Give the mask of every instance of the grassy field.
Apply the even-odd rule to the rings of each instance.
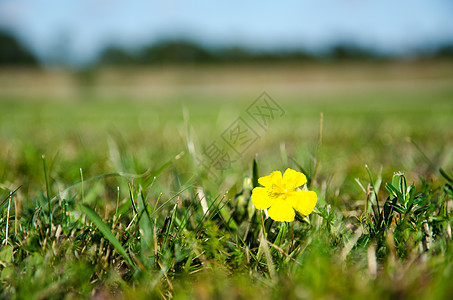
[[[402,298],[449,299],[453,293],[453,254],[451,238],[451,212],[453,192],[453,62],[401,62],[382,64],[334,64],[299,66],[256,66],[224,67],[99,70],[75,73],[63,70],[0,70],[0,193],[1,209],[0,292],[2,298],[35,299],[85,298],[268,299],[398,299]],[[306,218],[289,223],[273,222],[251,204],[249,196],[257,178],[288,167],[304,172],[309,179],[308,187],[319,195],[315,211]],[[258,104],[265,91],[281,109],[262,126],[246,112]],[[228,137],[238,118],[247,123],[255,140],[249,144],[230,148]],[[206,168],[214,144],[230,159],[226,166]]]

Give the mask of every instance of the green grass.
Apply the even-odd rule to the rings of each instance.
[[[35,299],[109,297],[121,298],[266,299],[364,299],[391,299],[400,298],[447,299],[452,296],[453,260],[451,224],[453,158],[453,89],[448,75],[438,84],[372,85],[359,88],[329,88],[311,92],[267,90],[287,113],[272,121],[267,131],[254,127],[261,137],[216,178],[203,169],[197,159],[214,140],[222,145],[221,134],[240,115],[248,120],[245,110],[263,90],[257,86],[255,92],[218,94],[178,93],[168,98],[146,101],[125,96],[112,97],[92,94],[63,99],[57,97],[4,94],[0,96],[0,192],[1,210],[0,291],[2,298]],[[262,212],[253,209],[249,197],[255,178],[288,167],[305,170],[319,199],[316,210],[307,220],[288,223],[264,221]],[[321,111],[323,115],[322,144],[318,143]]]

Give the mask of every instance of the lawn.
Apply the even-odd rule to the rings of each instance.
[[[102,70],[73,73],[62,70],[0,70],[0,193],[1,209],[0,292],[2,298],[35,299],[121,298],[266,299],[395,299],[400,298],[447,299],[452,295],[453,266],[451,244],[451,213],[453,190],[453,75],[451,62],[401,62],[382,64],[328,64],[301,66],[259,66]],[[317,192],[318,200],[315,211],[307,216],[298,215],[294,222],[275,222],[251,203],[250,195],[259,178],[278,170],[284,172],[288,167],[306,174],[308,181],[306,188]]]

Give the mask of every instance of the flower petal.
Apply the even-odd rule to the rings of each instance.
[[[262,177],[259,178],[258,181],[260,184],[266,187],[271,188],[274,184],[278,186],[281,186],[282,179],[282,175],[280,171],[273,171],[270,175]]]
[[[268,196],[268,192],[266,188],[260,187],[255,187],[252,192],[251,199],[253,203],[257,209],[266,209],[270,207],[275,201],[276,200],[275,198],[271,198]]]
[[[281,199],[283,198],[278,198],[272,205],[269,209],[268,211],[269,217],[276,221],[285,222],[290,222],[294,221],[295,216],[295,212],[291,205],[288,201]]]
[[[288,168],[283,175],[283,181],[286,185],[286,188],[291,191],[300,186],[304,185],[307,181],[306,177],[303,173],[295,171],[295,170]]]
[[[291,194],[287,199],[294,209],[306,216],[308,216],[313,210],[317,202],[317,194],[313,191],[295,191],[291,193]]]

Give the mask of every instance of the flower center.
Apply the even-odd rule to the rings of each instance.
[[[276,185],[274,184],[268,193],[269,197],[273,198],[277,198],[282,197],[284,201],[289,195],[290,192],[292,192],[288,190],[286,186],[282,186]]]

